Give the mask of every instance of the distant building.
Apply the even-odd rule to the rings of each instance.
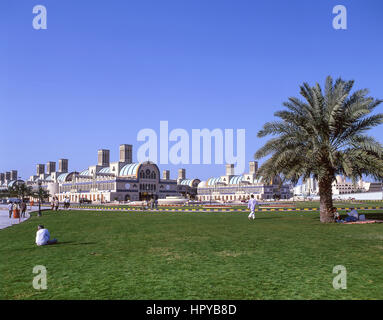
[[[11,171],[3,173],[0,173],[0,190],[8,189],[10,187],[14,185],[17,180],[17,182],[21,182],[23,181],[18,178],[18,171],[16,170],[11,170]]]
[[[382,183],[376,182],[370,182],[364,181],[360,179],[356,184],[352,182],[347,180],[345,176],[337,175],[335,180],[332,184],[332,191],[333,195],[337,195],[357,193],[370,192],[382,192]],[[319,188],[318,181],[313,178],[309,178],[300,185],[295,186],[293,190],[295,195],[302,196],[312,196],[319,195]]]
[[[156,197],[159,198],[165,198],[168,196],[178,196],[193,197],[197,192],[197,186],[200,181],[199,179],[186,179],[186,173],[185,169],[181,169],[177,180],[170,179],[170,171],[165,170],[162,179],[158,167],[155,163],[148,161],[140,163],[132,163],[132,145],[126,144],[122,144],[119,150],[119,161],[110,162],[110,151],[104,149],[98,150],[97,164],[80,171],[68,172],[68,159],[59,159],[59,172],[52,171],[55,167],[52,162],[48,162],[46,174],[42,169],[44,165],[37,165],[37,175],[30,177],[28,184],[35,188],[40,184],[49,191],[51,196],[57,196],[61,202],[66,198],[69,198],[71,202],[78,202],[82,199],[87,199],[96,202],[125,201],[130,200],[134,201],[139,200],[145,200]]]
[[[364,181],[360,179],[357,183],[354,183],[350,181],[346,181],[346,179],[344,176],[340,176],[338,175],[332,185],[332,191],[334,195],[350,194],[354,193],[373,192],[378,192],[382,191],[382,183],[376,182],[370,182]]]
[[[234,164],[226,164],[226,174],[219,177],[213,177],[205,181],[200,182],[197,189],[197,199],[201,201],[218,201],[222,202],[231,201],[239,201],[249,199],[251,194],[254,194],[256,199],[260,200],[277,198],[282,199],[288,199],[292,197],[290,190],[290,186],[285,184],[281,184],[281,179],[278,177],[274,178],[271,183],[266,183],[262,182],[262,179],[258,179],[256,175],[258,168],[258,163],[252,160],[249,164],[249,172],[242,175],[234,175]]]

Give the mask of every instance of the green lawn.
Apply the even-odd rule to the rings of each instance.
[[[255,221],[248,221],[246,213],[135,213],[68,211],[59,213],[45,212],[42,218],[33,217],[24,223],[0,231],[0,299],[383,299],[383,224],[363,225],[321,225],[318,213],[257,213]],[[60,239],[60,245],[37,247],[34,243],[36,227],[40,222],[50,230],[52,236]],[[32,289],[33,269],[34,265],[45,265],[48,271],[48,289],[43,291]],[[335,290],[332,286],[333,276],[332,270],[335,265],[345,265],[348,273],[346,290]],[[383,214],[367,213],[379,217]]]

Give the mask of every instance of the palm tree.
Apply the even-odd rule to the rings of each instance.
[[[318,82],[314,88],[305,83],[300,87],[303,100],[293,97],[283,104],[287,109],[274,113],[280,120],[266,123],[258,133],[258,137],[273,136],[269,141],[254,154],[255,159],[271,156],[259,169],[258,174],[268,181],[280,174],[284,181],[290,181],[296,184],[300,178],[307,179],[312,177],[318,180],[320,201],[320,221],[325,223],[334,221],[331,211],[332,205],[332,184],[338,174],[344,175],[350,178],[355,182],[364,175],[369,175],[378,180],[382,180],[383,174],[383,149],[381,144],[372,137],[367,135],[366,131],[383,123],[383,114],[370,114],[383,101],[369,97],[367,89],[358,90],[350,94],[355,81],[345,81],[339,78],[333,84],[333,79],[329,76],[326,80],[325,87],[323,92]]]

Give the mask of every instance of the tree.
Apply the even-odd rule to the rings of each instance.
[[[38,215],[41,216],[41,203],[45,201],[44,200],[49,198],[50,195],[48,191],[41,187],[41,182],[39,182],[37,190],[32,192],[31,195],[33,198],[37,198],[39,200],[38,205],[39,203],[39,208]]]
[[[32,194],[32,188],[28,186],[24,183],[23,182],[21,183],[16,183],[11,187],[9,188],[9,192],[11,196],[14,196],[22,200]]]
[[[18,198],[21,200],[31,195],[32,191],[32,187],[27,186],[24,182],[18,181],[16,183],[6,189],[1,190],[0,193],[0,198],[10,198],[8,197]]]
[[[2,189],[4,190],[0,190],[0,199],[2,198],[6,198],[10,197],[10,194],[8,189]]]
[[[332,205],[332,183],[338,174],[344,175],[350,178],[355,182],[364,175],[368,175],[382,181],[383,173],[383,149],[381,144],[365,132],[383,122],[383,114],[371,114],[382,101],[369,97],[367,89],[358,90],[350,94],[355,81],[345,81],[340,78],[335,81],[329,76],[326,80],[324,92],[318,83],[312,88],[306,82],[299,88],[304,100],[292,97],[282,104],[288,109],[277,111],[274,115],[282,120],[266,123],[258,133],[258,137],[274,136],[254,154],[255,159],[271,156],[259,169],[258,174],[268,181],[280,174],[284,181],[290,181],[296,184],[300,178],[307,179],[312,177],[318,180],[320,201],[320,221],[325,223],[334,221],[331,211]]]

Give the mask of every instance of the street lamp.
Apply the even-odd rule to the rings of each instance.
[[[39,205],[38,216],[40,217],[42,215],[41,212],[41,190],[42,192],[41,187],[42,183],[39,179],[38,184],[38,201]]]

